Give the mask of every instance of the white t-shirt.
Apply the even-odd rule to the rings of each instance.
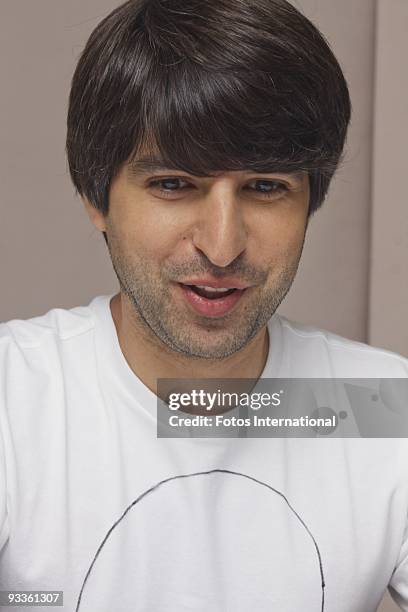
[[[156,397],[132,372],[121,351],[109,307],[110,295],[95,298],[89,306],[69,310],[53,309],[45,315],[25,321],[14,320],[0,327],[0,590],[64,591],[64,610],[84,612],[295,612],[375,612],[387,586],[404,611],[408,611],[408,444],[406,439],[320,437],[316,438],[156,438]],[[408,361],[400,356],[287,320],[275,314],[269,322],[270,352],[262,377],[408,378]]]

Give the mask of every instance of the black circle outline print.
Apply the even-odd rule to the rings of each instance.
[[[323,567],[321,555],[319,548],[315,539],[307,525],[295,510],[283,493],[269,485],[251,476],[238,472],[226,469],[213,469],[211,470],[179,475],[167,478],[160,481],[155,485],[145,491],[129,505],[117,521],[111,526],[98,548],[83,581],[76,605],[75,612],[79,612],[82,596],[87,582],[98,557],[111,534],[133,507],[145,497],[153,492],[163,485],[175,480],[195,477],[217,473],[227,474],[242,477],[268,489],[279,495],[285,502],[309,535],[315,548],[318,560],[321,582],[321,612],[324,612],[325,606],[325,583]]]

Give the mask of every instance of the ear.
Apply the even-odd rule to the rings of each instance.
[[[106,231],[106,218],[103,213],[90,203],[86,198],[82,198],[86,211],[91,222],[95,227],[98,230],[102,232]]]

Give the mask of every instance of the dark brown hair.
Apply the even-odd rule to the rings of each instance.
[[[130,0],[117,8],[95,28],[81,56],[73,78],[68,113],[67,151],[71,176],[77,191],[105,214],[108,210],[110,183],[124,163],[143,149],[157,151],[168,166],[199,176],[205,176],[221,170],[288,171],[304,170],[309,174],[311,193],[309,214],[313,213],[323,202],[333,175],[341,158],[351,111],[347,84],[337,61],[324,38],[312,23],[285,0]]]

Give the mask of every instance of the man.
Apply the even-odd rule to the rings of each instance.
[[[1,589],[19,591],[63,591],[67,611],[278,611],[375,612],[387,584],[404,611],[408,609],[408,478],[407,447],[405,439],[177,437],[157,437],[156,408],[159,379],[407,378],[408,362],[398,355],[291,322],[275,313],[296,275],[309,217],[321,206],[343,150],[351,110],[347,86],[338,63],[318,30],[286,0],[206,0],[132,0],[114,10],[93,32],[76,68],[69,103],[67,149],[71,175],[93,224],[103,232],[120,285],[118,295],[96,297],[89,306],[65,310],[57,309],[29,321],[12,321],[0,327],[1,374],[0,569]]]

